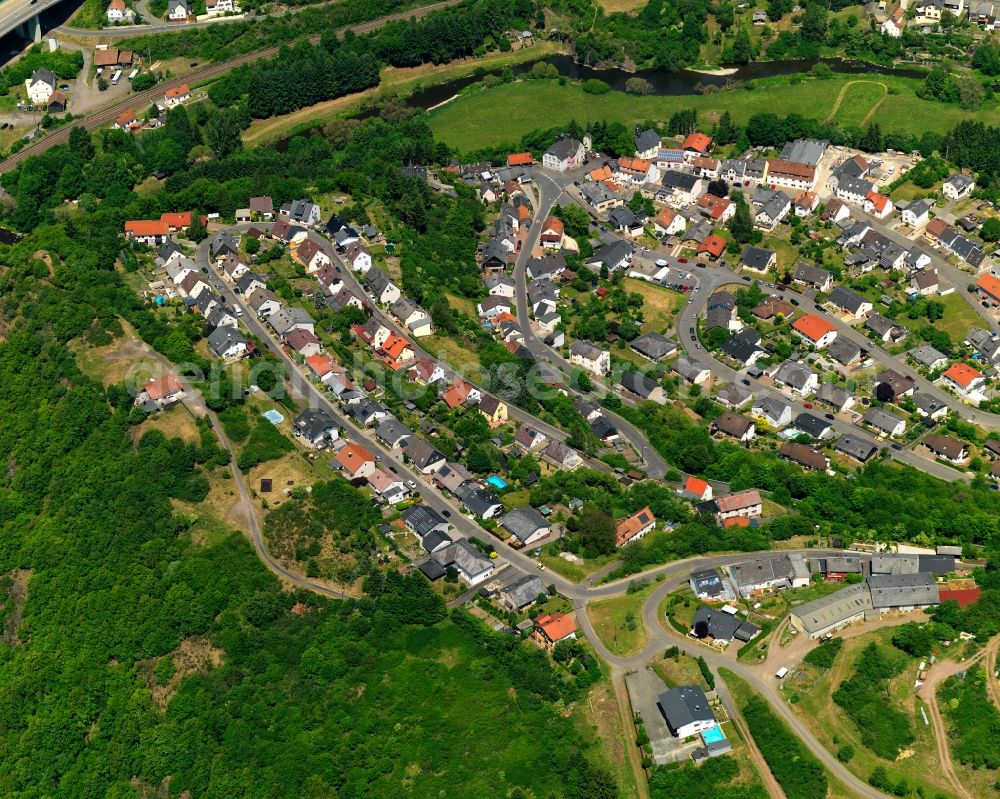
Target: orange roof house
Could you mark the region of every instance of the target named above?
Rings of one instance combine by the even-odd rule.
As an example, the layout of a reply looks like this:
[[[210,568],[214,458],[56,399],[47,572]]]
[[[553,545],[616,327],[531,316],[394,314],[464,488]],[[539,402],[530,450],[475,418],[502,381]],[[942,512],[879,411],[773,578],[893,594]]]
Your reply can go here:
[[[655,528],[656,519],[648,505],[621,522],[616,526],[616,544],[620,547],[643,536]]]
[[[726,246],[726,240],[717,234],[710,234],[699,246],[697,250],[698,254],[707,253],[713,258],[718,258],[724,253]]]
[[[619,171],[636,176],[645,176],[652,165],[650,161],[644,159],[622,156],[618,160]]]
[[[464,381],[457,381],[444,392],[442,397],[445,402],[450,408],[455,409],[463,405],[467,400],[472,387],[470,384]]]
[[[166,212],[161,215],[160,219],[164,222],[172,229],[178,229],[190,227],[193,219],[193,214],[190,212]]]
[[[606,164],[597,169],[591,171],[590,176],[593,181],[603,181],[608,180],[612,177],[612,173],[608,165]]]
[[[710,218],[717,221],[722,218],[732,204],[729,199],[718,197],[710,194],[706,194],[698,199],[698,206],[703,209],[707,210]]]
[[[321,379],[326,375],[335,370],[338,366],[337,362],[327,354],[318,354],[306,357],[305,361],[315,376]]]
[[[531,152],[523,152],[519,153],[512,153],[507,156],[507,167],[520,166],[527,166],[533,164],[533,156]]]
[[[684,492],[700,500],[708,500],[712,499],[713,491],[708,482],[692,475],[687,477],[684,486]]]
[[[165,237],[170,233],[167,224],[159,220],[130,220],[125,222],[124,226],[126,237],[130,238],[137,237],[148,237],[152,236]]]
[[[966,364],[961,362],[957,362],[950,367],[942,374],[942,378],[953,384],[962,391],[968,390],[975,381],[984,379],[983,373]]]
[[[821,317],[814,315],[806,315],[795,321],[792,326],[800,335],[815,344],[831,333],[836,331],[836,326]]]
[[[990,299],[995,303],[1000,303],[1000,278],[986,271],[980,278],[977,285],[979,291]],[[930,222],[927,228],[930,229]],[[931,223],[939,220],[935,219]]]
[[[557,217],[552,216],[547,218],[543,224],[541,235],[542,240],[550,239],[555,240],[561,240],[564,233],[564,223]]]
[[[889,201],[888,197],[878,192],[873,191],[869,191],[866,196],[866,198],[873,206],[877,212],[882,213]]]
[[[576,637],[577,626],[573,617],[555,611],[555,613],[539,615],[535,620],[535,630],[532,637],[549,651],[560,641]]]
[[[391,333],[384,343],[376,352],[376,356],[385,363],[395,370],[401,368],[404,364],[409,362],[413,357],[413,351],[409,341],[401,336]]]
[[[145,391],[152,400],[157,401],[172,397],[184,391],[183,387],[177,375],[171,372],[156,379],[152,379],[145,385]]]
[[[190,95],[190,89],[187,83],[175,88],[170,88],[165,91],[165,97],[168,99],[175,99],[185,97]]]
[[[117,117],[116,122],[117,127],[122,128],[138,126],[138,119],[134,110],[130,109],[125,110]]]
[[[349,476],[354,477],[366,476],[374,471],[376,459],[365,447],[355,443],[350,443],[341,448],[335,457],[338,463]]]
[[[682,144],[682,148],[686,151],[695,151],[703,155],[707,153],[711,148],[712,138],[701,132],[696,132],[687,136]]]

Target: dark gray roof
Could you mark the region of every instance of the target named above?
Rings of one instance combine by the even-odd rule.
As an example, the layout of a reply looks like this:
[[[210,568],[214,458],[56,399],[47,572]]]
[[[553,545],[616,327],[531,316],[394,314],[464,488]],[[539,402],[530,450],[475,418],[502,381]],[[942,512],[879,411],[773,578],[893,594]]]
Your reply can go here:
[[[632,393],[645,399],[649,397],[659,386],[655,381],[638,371],[630,371],[622,374],[620,384]]]
[[[293,423],[295,431],[310,441],[314,441],[328,432],[337,428],[337,424],[329,413],[321,409],[306,409],[297,416]]]
[[[845,434],[837,441],[835,449],[851,457],[863,462],[869,459],[878,449],[874,443],[851,434]]]
[[[702,606],[697,610],[692,623],[692,629],[698,634],[703,631],[715,640],[728,641],[735,639],[742,641],[749,641],[758,633],[760,628],[753,624],[738,617],[713,608]]]
[[[560,136],[548,149],[546,152],[555,156],[562,160],[564,160],[575,155],[580,147],[580,143],[577,139],[566,136]]]
[[[207,339],[208,346],[217,356],[222,357],[232,345],[246,344],[246,338],[237,329],[230,327],[219,327],[210,334]]]
[[[463,503],[466,509],[477,516],[482,516],[498,505],[502,508],[502,504],[498,498],[491,492],[486,489],[477,487],[464,494],[463,499]]]
[[[743,364],[749,363],[755,353],[765,351],[760,345],[761,337],[756,329],[749,327],[733,335],[723,344],[721,349],[724,354]]]
[[[425,440],[416,436],[412,436],[407,442],[404,448],[405,454],[409,460],[422,469],[436,462],[444,459],[444,457],[435,447]]]
[[[671,340],[662,334],[654,332],[649,332],[639,337],[632,341],[630,346],[641,354],[650,359],[655,361],[666,357],[676,351],[677,347]]]
[[[697,185],[700,179],[691,174],[674,170],[670,170],[665,173],[661,181],[663,187],[669,189],[678,189],[687,192],[691,192]]]
[[[795,428],[804,434],[817,439],[823,437],[829,430],[830,426],[827,421],[807,412],[803,412],[796,416],[793,423]]]
[[[831,277],[831,273],[826,270],[805,263],[801,263],[797,265],[793,274],[793,279],[804,282],[817,285],[822,285]]]
[[[797,163],[815,166],[819,162],[829,145],[829,141],[814,139],[797,139],[791,142],[786,143],[781,152],[780,159]]]
[[[868,576],[867,581],[871,594],[873,608],[886,608],[910,606],[920,606],[937,604],[939,600],[938,591],[933,575],[929,573],[918,573],[914,574],[889,574]]]
[[[750,268],[760,271],[765,269],[773,256],[775,255],[774,251],[750,245],[746,247],[742,255],[741,262]]]
[[[861,356],[861,347],[852,341],[843,336],[839,336],[827,347],[827,353],[834,360],[843,365],[848,365]]]
[[[829,300],[832,304],[839,308],[844,308],[855,314],[859,312],[864,304],[871,304],[868,300],[850,289],[838,286],[830,293]]]
[[[657,702],[663,714],[672,733],[676,735],[678,730],[694,722],[715,720],[704,691],[699,686],[680,686],[669,690],[659,696]]]
[[[863,418],[866,423],[887,434],[891,434],[901,421],[905,421],[899,417],[881,408],[873,407],[865,413]]]
[[[709,569],[695,572],[689,576],[689,581],[693,583],[697,593],[707,595],[711,597],[718,597],[726,592],[726,587],[720,574],[717,569]]]
[[[376,429],[376,435],[382,440],[390,444],[394,444],[413,435],[413,431],[397,419],[391,416],[388,416],[380,422]]]
[[[621,263],[631,256],[634,251],[633,245],[625,241],[617,240],[596,250],[587,262],[591,264],[601,263],[610,269],[618,267]],[[535,274],[534,269],[531,274]]]
[[[800,620],[806,633],[812,635],[833,626],[839,625],[872,608],[872,597],[868,585],[861,582],[841,589],[833,593],[792,608],[792,614]]]
[[[423,538],[434,530],[447,530],[449,525],[446,519],[439,514],[432,508],[423,504],[418,504],[410,507],[402,512],[401,519]]]
[[[535,602],[540,595],[547,595],[546,587],[540,578],[536,575],[523,575],[503,588],[502,593],[506,595],[511,603],[519,610]]]
[[[535,509],[530,507],[514,508],[500,519],[500,524],[513,535],[523,542],[540,530],[550,526],[548,521]]]
[[[660,135],[654,128],[649,128],[636,134],[634,138],[635,148],[637,152],[644,152],[660,145]]]

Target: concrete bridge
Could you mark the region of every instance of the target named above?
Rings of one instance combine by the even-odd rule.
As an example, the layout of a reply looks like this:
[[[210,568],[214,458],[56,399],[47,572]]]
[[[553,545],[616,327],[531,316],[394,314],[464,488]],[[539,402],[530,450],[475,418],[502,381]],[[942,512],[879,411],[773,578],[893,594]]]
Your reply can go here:
[[[0,4],[0,37],[10,34],[15,34],[30,41],[40,42],[43,34],[39,16],[42,12],[59,4],[62,0],[6,0]]]

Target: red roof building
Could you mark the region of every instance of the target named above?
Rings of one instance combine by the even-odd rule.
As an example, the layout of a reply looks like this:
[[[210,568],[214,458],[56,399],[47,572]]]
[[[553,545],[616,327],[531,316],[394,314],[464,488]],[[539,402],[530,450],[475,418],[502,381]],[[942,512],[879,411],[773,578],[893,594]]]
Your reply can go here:
[[[821,317],[814,315],[805,315],[793,323],[792,326],[799,334],[817,346],[826,339],[832,340],[836,332],[836,326]]]
[[[725,250],[726,246],[726,240],[717,234],[710,234],[699,246],[697,250],[698,254],[706,253],[714,259],[721,257]]]
[[[549,651],[560,641],[576,637],[577,626],[573,617],[557,612],[540,615],[535,620],[535,630],[532,637]]]
[[[712,143],[712,138],[700,132],[696,132],[687,136],[682,145],[682,149],[699,153],[700,155],[704,155],[710,151]]]
[[[524,152],[520,153],[512,153],[507,156],[507,167],[520,166],[528,166],[533,164],[533,155],[529,152]]]
[[[145,390],[151,400],[158,401],[172,397],[184,391],[183,387],[177,375],[169,373],[158,378],[150,380],[146,385]]]
[[[980,293],[991,300],[995,303],[1000,303],[1000,278],[986,271],[980,278],[977,284],[977,287]],[[935,219],[928,224],[928,230],[930,229],[930,225],[939,220]]]

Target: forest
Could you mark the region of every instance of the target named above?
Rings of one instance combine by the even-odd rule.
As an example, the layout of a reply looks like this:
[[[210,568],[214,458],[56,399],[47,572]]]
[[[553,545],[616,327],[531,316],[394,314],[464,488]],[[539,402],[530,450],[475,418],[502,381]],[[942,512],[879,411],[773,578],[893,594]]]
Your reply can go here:
[[[205,440],[195,448],[154,432],[132,442],[131,398],[113,386],[107,389],[82,373],[68,347],[70,343],[108,344],[121,334],[120,317],[140,325],[143,309],[114,266],[118,225],[105,240],[108,210],[38,229],[16,245],[0,247],[0,419],[0,574],[31,570],[18,645],[0,644],[0,795],[24,797],[136,798],[161,789],[203,797],[397,797],[402,784],[412,796],[439,796],[459,786],[475,796],[556,795],[577,799],[618,795],[608,773],[592,764],[594,742],[555,707],[579,700],[600,671],[586,658],[572,673],[509,636],[497,637],[463,614],[450,618],[423,578],[380,572],[365,581],[365,600],[334,603],[303,592],[285,592],[236,531],[194,536],[195,517],[174,513],[172,499],[198,500],[207,488],[201,473],[219,452]],[[193,647],[218,653],[215,665],[194,667],[183,655]],[[351,534],[364,522],[335,510],[329,520]],[[153,700],[153,694],[166,698],[165,713]],[[53,265],[34,257],[43,250]]]
[[[742,709],[743,714],[751,733],[772,773],[788,799],[826,799],[828,787],[828,780],[821,764],[815,757],[770,708],[765,700],[755,695],[750,697]]]

